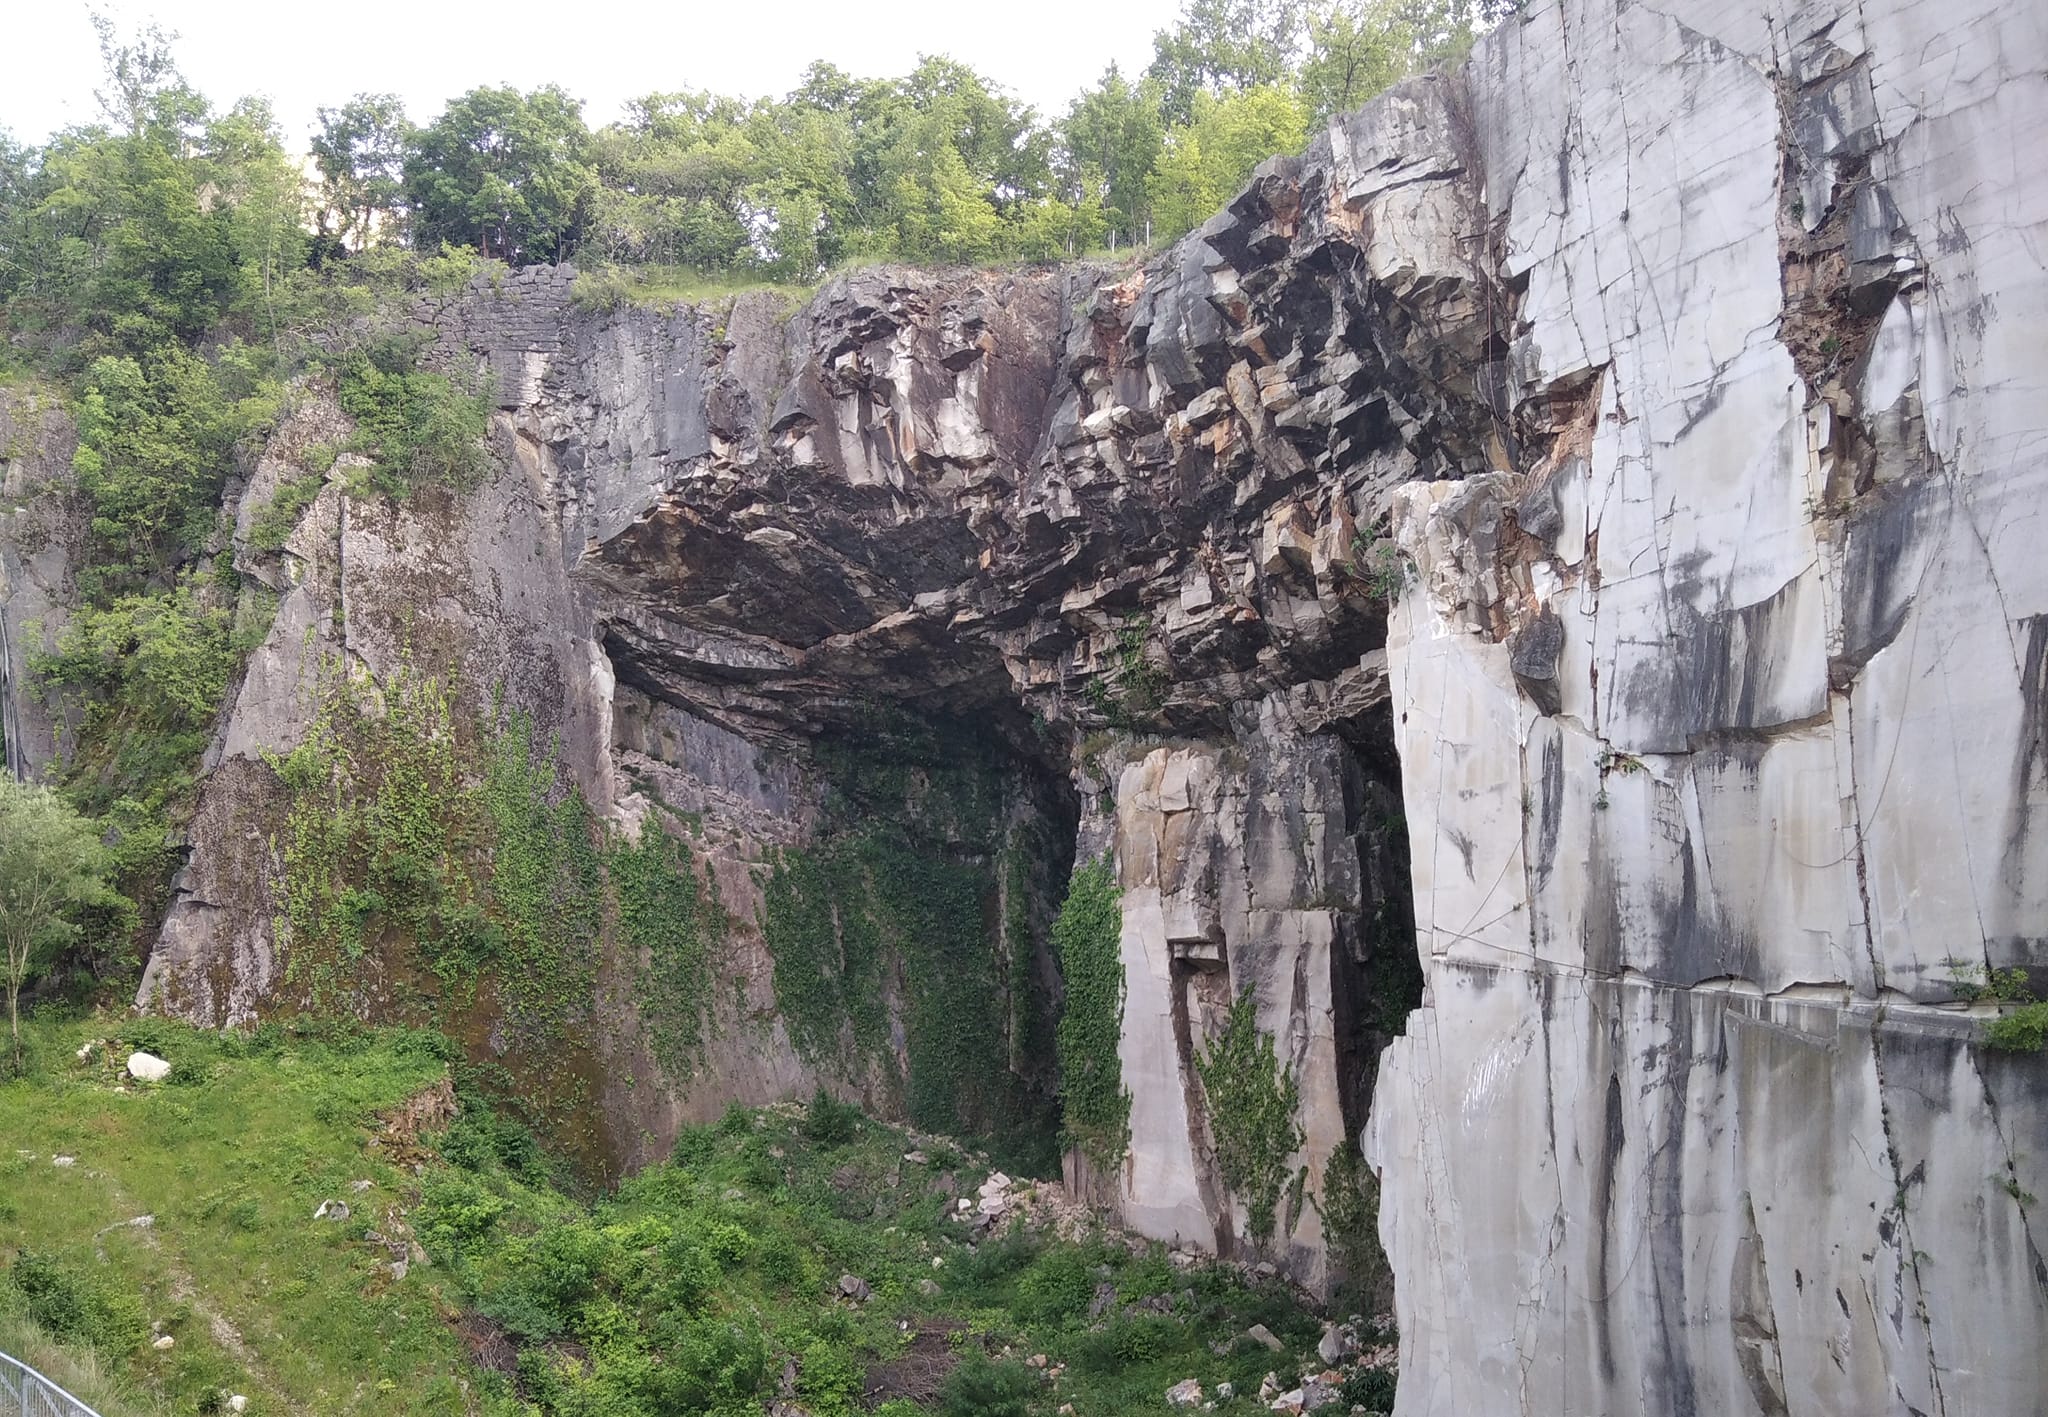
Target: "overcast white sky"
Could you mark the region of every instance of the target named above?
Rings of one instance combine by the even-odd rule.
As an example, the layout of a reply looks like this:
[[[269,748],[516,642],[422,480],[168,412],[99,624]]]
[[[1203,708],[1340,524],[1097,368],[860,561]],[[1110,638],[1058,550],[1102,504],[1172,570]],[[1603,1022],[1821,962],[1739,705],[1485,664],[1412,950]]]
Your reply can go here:
[[[523,88],[554,81],[585,102],[585,116],[594,126],[612,119],[625,99],[658,90],[697,88],[754,96],[786,93],[813,58],[825,58],[862,77],[905,73],[920,53],[942,53],[970,64],[1044,112],[1059,112],[1115,58],[1129,73],[1149,62],[1151,35],[1178,14],[1179,0],[630,0],[329,0],[123,0],[107,7],[127,30],[149,18],[182,35],[176,49],[182,71],[219,108],[250,92],[272,98],[290,144],[302,149],[317,106],[338,104],[358,92],[397,92],[416,122],[432,118],[448,98],[481,84],[509,82]],[[0,126],[24,142],[41,142],[55,129],[94,118],[99,60],[83,0],[12,0],[4,23],[7,81],[0,85]]]

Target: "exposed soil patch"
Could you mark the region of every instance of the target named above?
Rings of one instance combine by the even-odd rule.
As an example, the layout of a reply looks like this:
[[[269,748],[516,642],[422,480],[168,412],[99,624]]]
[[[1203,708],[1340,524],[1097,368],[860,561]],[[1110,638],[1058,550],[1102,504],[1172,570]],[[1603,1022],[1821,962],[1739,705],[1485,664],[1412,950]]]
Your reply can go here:
[[[951,1335],[965,1329],[966,1324],[950,1319],[930,1319],[919,1326],[907,1350],[896,1358],[868,1367],[864,1384],[865,1401],[872,1408],[899,1398],[923,1405],[937,1397],[947,1377],[961,1361],[961,1351],[954,1346]]]
[[[478,1367],[510,1376],[517,1374],[517,1348],[504,1328],[493,1320],[477,1312],[469,1311],[462,1314],[455,1326],[473,1363]]]
[[[443,1131],[454,1121],[458,1110],[450,1079],[445,1075],[435,1083],[379,1117],[381,1130],[373,1145],[399,1166],[416,1168],[432,1159],[422,1142],[423,1135]]]

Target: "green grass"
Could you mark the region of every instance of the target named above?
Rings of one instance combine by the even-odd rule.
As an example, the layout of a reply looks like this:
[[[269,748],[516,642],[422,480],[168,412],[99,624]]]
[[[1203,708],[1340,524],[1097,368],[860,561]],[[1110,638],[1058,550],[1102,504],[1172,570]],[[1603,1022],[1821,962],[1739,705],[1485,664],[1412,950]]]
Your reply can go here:
[[[171,1409],[163,1400],[139,1392],[133,1384],[116,1375],[117,1360],[105,1360],[89,1347],[63,1343],[23,1313],[0,1308],[0,1351],[24,1362],[105,1417],[167,1417]]]
[[[398,1034],[292,1040],[273,1029],[246,1043],[150,1020],[134,1024],[38,1023],[29,1030],[34,1054],[30,1075],[0,1088],[0,1252],[13,1270],[24,1246],[51,1260],[67,1286],[110,1302],[139,1304],[142,1342],[91,1356],[102,1372],[181,1411],[208,1410],[224,1391],[248,1395],[252,1411],[462,1411],[460,1343],[441,1318],[446,1284],[431,1273],[393,1285],[381,1250],[362,1237],[390,1206],[405,1206],[414,1184],[403,1170],[369,1151],[371,1117],[429,1085],[446,1070],[430,1036]],[[173,1079],[156,1087],[124,1082],[125,1048],[101,1049],[85,1064],[72,1055],[83,1043],[124,1030],[174,1062]],[[345,1199],[354,1213],[346,1223],[312,1222],[314,1209],[327,1198]],[[17,1285],[0,1280],[0,1307],[19,1321],[26,1306]],[[151,1346],[158,1330],[175,1340],[168,1351]],[[146,1229],[127,1223],[146,1213],[154,1218]]]
[[[1226,1267],[1175,1268],[1165,1253],[1098,1232],[1066,1240],[1020,1225],[987,1235],[956,1219],[955,1194],[974,1195],[987,1163],[945,1142],[913,1138],[833,1104],[731,1110],[718,1125],[684,1129],[671,1159],[598,1196],[565,1193],[524,1131],[484,1111],[456,1065],[464,1111],[447,1134],[393,1157],[372,1147],[378,1116],[446,1078],[450,1048],[438,1035],[417,1032],[215,1035],[153,1020],[33,1023],[30,1075],[0,1087],[0,1347],[32,1348],[38,1367],[94,1388],[108,1414],[212,1411],[227,1393],[246,1394],[250,1412],[554,1414],[600,1417],[759,1413],[791,1374],[798,1400],[816,1417],[865,1413],[883,1364],[924,1374],[885,1414],[1043,1414],[1071,1401],[1079,1417],[1165,1410],[1165,1388],[1189,1375],[1252,1395],[1268,1369],[1290,1379],[1297,1361],[1241,1337],[1262,1322],[1306,1358],[1321,1328],[1282,1290],[1255,1288]],[[135,1043],[171,1059],[175,1073],[161,1086],[127,1083],[120,1064]],[[372,1228],[432,1255],[397,1280]],[[354,1213],[342,1223],[310,1218],[322,1199],[345,1199]],[[80,1045],[126,1030],[120,1046],[77,1060]],[[872,1287],[864,1303],[839,1297],[846,1272]],[[1053,1379],[1023,1360],[1041,1352],[1065,1371]],[[471,1349],[494,1354],[500,1372],[475,1366]],[[1256,1410],[1248,1395],[1219,1410]],[[1115,1297],[1091,1319],[1099,1291]]]

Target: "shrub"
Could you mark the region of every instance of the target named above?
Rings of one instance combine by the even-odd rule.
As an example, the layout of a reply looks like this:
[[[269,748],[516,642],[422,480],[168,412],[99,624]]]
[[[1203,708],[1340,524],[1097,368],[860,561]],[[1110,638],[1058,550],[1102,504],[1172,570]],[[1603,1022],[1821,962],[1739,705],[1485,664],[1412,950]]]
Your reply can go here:
[[[857,1134],[863,1116],[858,1107],[833,1099],[821,1086],[814,1095],[802,1123],[801,1132],[806,1139],[823,1148],[837,1147],[850,1142]]]
[[[1063,1248],[1043,1254],[1018,1278],[1015,1311],[1027,1322],[1058,1323],[1084,1315],[1092,1300],[1096,1282],[1086,1256],[1080,1250]]]
[[[388,495],[401,499],[418,487],[437,484],[464,490],[481,481],[490,468],[483,441],[491,408],[480,380],[459,380],[417,367],[418,343],[392,337],[346,353],[339,362],[338,401],[358,426],[350,447],[374,458],[373,482]]]
[[[1042,1385],[1031,1370],[1016,1362],[994,1362],[981,1352],[971,1352],[947,1378],[940,1392],[939,1411],[943,1417],[1030,1417]]]
[[[1365,1408],[1370,1411],[1392,1411],[1395,1404],[1397,1374],[1391,1369],[1365,1367],[1354,1370],[1346,1379],[1340,1393],[1340,1400],[1344,1403]]]
[[[257,550],[274,551],[281,549],[297,526],[305,511],[317,497],[326,480],[318,472],[282,483],[269,500],[252,515],[247,540]]]
[[[2048,1001],[2028,1005],[1988,1024],[1984,1035],[1986,1044],[1994,1050],[2012,1052],[2036,1052],[2048,1045]]]
[[[60,1264],[53,1255],[24,1247],[7,1273],[7,1278],[21,1298],[28,1317],[60,1341],[81,1343],[113,1357],[127,1353],[140,1345],[147,1331],[141,1301],[131,1294],[116,1294]]]
[[[959,1295],[991,1299],[1038,1256],[1042,1241],[1019,1223],[1000,1237],[990,1238],[966,1253],[950,1261],[952,1278],[948,1288]]]
[[[430,1171],[421,1181],[422,1202],[416,1226],[423,1245],[437,1257],[446,1260],[461,1258],[477,1250],[506,1206],[505,1202],[462,1174]]]
[[[849,1354],[821,1339],[815,1339],[804,1348],[799,1360],[798,1394],[815,1417],[849,1417],[857,1410],[864,1379],[864,1368]]]

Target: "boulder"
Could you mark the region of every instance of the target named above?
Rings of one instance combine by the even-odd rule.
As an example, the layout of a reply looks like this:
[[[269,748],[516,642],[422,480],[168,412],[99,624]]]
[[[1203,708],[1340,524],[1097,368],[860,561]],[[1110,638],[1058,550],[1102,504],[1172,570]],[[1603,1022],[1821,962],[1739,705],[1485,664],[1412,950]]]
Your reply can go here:
[[[1264,1324],[1255,1324],[1246,1330],[1245,1336],[1274,1352],[1285,1351],[1285,1346]]]
[[[127,1060],[126,1069],[130,1076],[140,1081],[160,1082],[166,1079],[171,1071],[171,1065],[167,1060],[147,1052],[139,1050],[131,1053]]]

